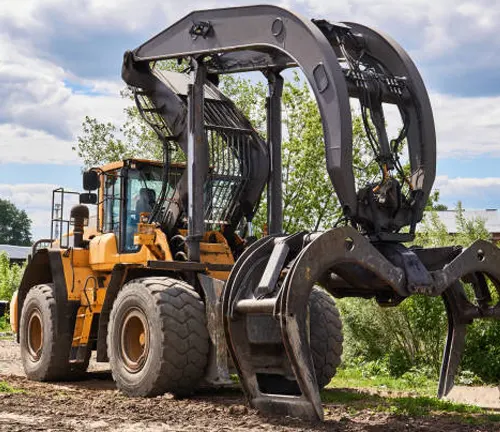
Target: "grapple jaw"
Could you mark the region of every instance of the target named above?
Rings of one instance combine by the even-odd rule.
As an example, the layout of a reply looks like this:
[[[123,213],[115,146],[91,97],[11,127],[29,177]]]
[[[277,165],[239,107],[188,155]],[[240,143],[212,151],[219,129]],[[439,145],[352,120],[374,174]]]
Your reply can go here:
[[[418,294],[443,297],[448,315],[449,329],[443,359],[438,396],[445,396],[451,390],[464,347],[466,327],[473,319],[485,317],[500,318],[499,305],[490,306],[490,296],[485,276],[489,277],[497,288],[500,277],[500,250],[490,243],[479,241],[464,250],[454,247],[427,249],[408,249],[399,244],[373,243],[350,227],[341,227],[322,233],[302,233],[289,236],[264,237],[245,251],[236,264],[225,287],[223,298],[223,318],[227,345],[245,392],[252,406],[267,414],[277,414],[316,420],[324,418],[317,384],[309,341],[308,300],[314,285],[320,283],[333,295],[375,297],[386,305],[395,305],[408,296]],[[476,305],[469,301],[462,285],[462,280],[472,283],[476,297]],[[373,282],[370,286],[365,285],[367,278]]]
[[[384,280],[390,290],[404,292],[404,271],[395,267],[362,236],[353,228],[343,227],[320,234],[301,233],[290,236],[267,237],[253,244],[238,260],[225,287],[223,303],[224,326],[228,347],[242,384],[252,406],[265,413],[286,415],[314,420],[323,419],[320,395],[317,386],[309,341],[308,316],[308,302],[313,286],[328,274],[337,269],[340,274],[355,265],[358,272],[369,272]]]

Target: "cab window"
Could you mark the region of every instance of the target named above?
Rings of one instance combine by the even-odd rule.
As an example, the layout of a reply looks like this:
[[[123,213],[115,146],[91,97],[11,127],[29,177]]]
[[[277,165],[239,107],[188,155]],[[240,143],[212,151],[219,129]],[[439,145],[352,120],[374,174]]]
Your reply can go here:
[[[162,186],[162,168],[158,166],[148,165],[137,166],[137,169],[129,169],[127,177],[126,190],[126,205],[124,218],[125,222],[125,237],[124,248],[126,252],[134,252],[138,250],[140,246],[134,245],[133,240],[140,218],[141,213],[151,213],[161,192]],[[167,196],[171,192],[167,190]]]
[[[121,183],[120,170],[110,172],[105,174],[104,195],[103,199],[104,213],[104,217],[103,232],[114,232],[118,237],[120,229]]]

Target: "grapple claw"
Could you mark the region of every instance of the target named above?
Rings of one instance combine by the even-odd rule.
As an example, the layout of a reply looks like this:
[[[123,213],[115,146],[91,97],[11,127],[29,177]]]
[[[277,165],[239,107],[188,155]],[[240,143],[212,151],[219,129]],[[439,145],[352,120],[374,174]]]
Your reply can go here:
[[[404,292],[405,281],[403,272],[394,266],[364,237],[351,227],[344,227],[313,235],[303,234],[299,240],[296,236],[281,236],[260,240],[244,253],[230,275],[225,288],[223,311],[227,343],[243,387],[249,398],[250,404],[265,413],[276,413],[314,420],[322,420],[323,414],[310,347],[308,328],[308,301],[314,285],[332,270],[342,274],[350,268],[344,265],[354,264],[363,271],[372,273],[394,291]],[[268,287],[268,294],[264,299],[256,296],[262,280],[270,280],[265,274],[277,274],[281,275],[274,287]],[[283,244],[290,244],[286,256],[282,256]],[[272,255],[281,259],[271,260]]]
[[[461,309],[460,304],[467,301],[466,295],[460,282],[456,282],[447,290],[442,295],[446,310],[448,319],[448,332],[443,355],[437,395],[440,398],[447,396],[454,386],[454,380],[465,346],[466,328],[468,323],[461,315],[462,307]]]

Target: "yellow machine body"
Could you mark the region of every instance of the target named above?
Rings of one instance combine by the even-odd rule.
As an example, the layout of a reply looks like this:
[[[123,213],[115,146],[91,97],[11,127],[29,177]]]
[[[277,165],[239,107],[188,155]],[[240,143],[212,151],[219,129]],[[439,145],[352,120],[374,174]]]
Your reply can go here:
[[[104,202],[101,198],[97,205],[98,222],[96,227],[85,228],[84,238],[88,243],[85,248],[71,247],[65,249],[59,248],[59,242],[54,242],[52,248],[48,251],[51,256],[59,255],[61,265],[53,266],[54,258],[49,261],[51,269],[50,279],[64,281],[68,301],[79,304],[73,332],[73,348],[85,346],[89,343],[93,326],[105,303],[113,272],[118,265],[130,267],[147,269],[150,263],[155,261],[174,262],[170,246],[164,232],[154,224],[139,222],[134,235],[134,244],[138,246],[138,250],[134,252],[120,253],[116,234],[112,232],[104,232]],[[201,255],[200,260],[201,264],[214,264],[228,267],[234,264],[234,257],[226,239],[219,231],[207,231],[200,245]],[[100,196],[104,194],[104,177],[122,168],[124,162],[114,162],[99,169],[101,179]],[[12,301],[10,314],[13,330],[18,331],[20,307],[18,300],[19,295],[17,291]],[[221,280],[226,280],[230,270],[212,270],[207,266],[205,274]],[[161,165],[157,161],[137,160],[142,164]],[[42,277],[38,280],[33,280],[33,285],[46,282],[47,277]],[[32,265],[34,274],[38,271],[36,263],[29,263],[28,274]],[[183,230],[179,230],[181,235],[188,234]],[[69,238],[74,235],[70,231]],[[53,274],[59,272],[63,274]]]

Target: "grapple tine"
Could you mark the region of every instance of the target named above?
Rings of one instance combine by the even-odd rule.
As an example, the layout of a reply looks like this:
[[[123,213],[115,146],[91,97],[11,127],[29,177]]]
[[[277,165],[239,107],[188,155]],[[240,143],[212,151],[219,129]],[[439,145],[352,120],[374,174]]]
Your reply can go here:
[[[466,328],[466,324],[454,324],[449,315],[448,316],[449,321],[448,326],[448,332],[442,362],[438,387],[438,399],[447,396],[454,386],[454,379],[459,366],[465,345]]]
[[[438,398],[447,396],[454,386],[454,379],[464,350],[467,327],[475,319],[487,318],[500,319],[500,310],[498,304],[490,307],[488,303],[491,298],[486,281],[487,275],[497,287],[500,279],[500,249],[485,241],[479,240],[456,256],[451,262],[433,273],[436,293],[441,293],[446,308],[448,320],[448,333],[444,351],[438,388]],[[473,284],[477,304],[471,303],[468,299],[460,280],[464,280]]]
[[[323,420],[323,412],[320,395],[318,389],[310,347],[308,342],[307,325],[307,307],[295,314],[288,313],[288,305],[287,298],[283,296],[279,314],[283,341],[285,348],[300,389],[304,396],[310,402],[308,416],[319,420]]]
[[[454,386],[454,380],[465,346],[466,329],[467,323],[460,314],[464,310],[459,306],[468,300],[467,299],[464,290],[460,282],[456,282],[445,291],[442,295],[447,314],[448,322],[448,332],[442,360],[438,389],[438,399],[447,396]]]

